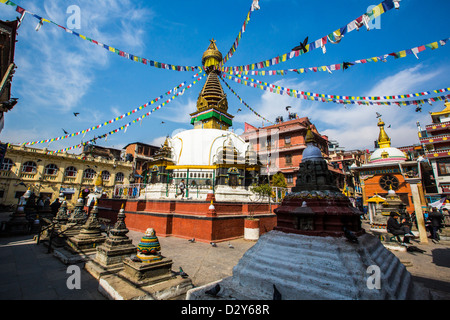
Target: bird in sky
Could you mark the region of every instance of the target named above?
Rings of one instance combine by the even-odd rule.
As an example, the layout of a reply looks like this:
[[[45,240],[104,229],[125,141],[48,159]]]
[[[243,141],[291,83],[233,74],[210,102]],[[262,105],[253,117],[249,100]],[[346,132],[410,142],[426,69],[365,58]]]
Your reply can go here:
[[[380,113],[376,112],[376,118],[378,118],[382,116]]]
[[[162,121],[161,124],[164,124],[166,122]]]
[[[73,112],[73,113],[75,117],[79,115],[81,113],[77,112]]]
[[[415,110],[415,112],[421,112],[422,110],[422,108],[421,107],[417,107]]]
[[[236,112],[236,113],[242,111],[240,107]]]
[[[294,51],[303,50],[305,54],[308,50],[307,51],[306,46],[308,41],[308,37],[306,37],[303,42],[300,42],[300,44],[292,49],[292,51]]]
[[[69,134],[68,133],[66,130],[62,129],[65,134]]]
[[[354,65],[354,63],[348,62],[343,62],[343,70],[348,69],[348,67]]]
[[[286,106],[286,111],[290,111],[288,110],[293,107],[289,106]]]

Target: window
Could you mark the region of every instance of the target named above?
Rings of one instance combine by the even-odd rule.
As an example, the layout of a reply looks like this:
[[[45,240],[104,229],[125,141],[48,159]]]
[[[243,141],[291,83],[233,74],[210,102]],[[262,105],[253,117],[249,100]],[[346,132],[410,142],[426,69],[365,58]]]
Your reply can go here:
[[[293,183],[293,175],[291,174],[286,174],[286,179],[287,183]]]
[[[65,171],[65,176],[68,177],[76,177],[77,173],[77,169],[75,167],[71,166],[69,167],[67,167]]]
[[[0,167],[0,170],[3,171],[7,171],[11,170],[11,169],[14,164],[14,162],[10,159],[8,158],[4,158],[3,162]]]
[[[439,176],[443,176],[450,175],[450,162],[443,160],[442,160],[437,163],[438,167],[438,172]]]
[[[27,173],[36,173],[37,169],[37,166],[35,162],[32,161],[28,161],[24,163],[22,167],[22,172]]]
[[[44,174],[49,175],[57,175],[58,171],[58,167],[54,164],[50,164],[46,166],[44,170]]]
[[[87,169],[85,169],[83,174],[83,178],[88,179],[93,179],[96,174],[96,173],[93,169],[89,168]]]
[[[103,171],[101,175],[102,175],[102,180],[105,181],[109,181],[110,179],[110,175],[109,171],[105,171],[107,170]]]
[[[286,156],[285,154],[285,163],[288,164],[292,164],[292,156],[291,154],[287,154]]]
[[[115,177],[115,181],[118,182],[123,182],[124,180],[124,174],[122,172],[118,172]]]
[[[290,136],[286,136],[285,135],[284,140],[285,145],[290,145],[291,143],[291,137]]]

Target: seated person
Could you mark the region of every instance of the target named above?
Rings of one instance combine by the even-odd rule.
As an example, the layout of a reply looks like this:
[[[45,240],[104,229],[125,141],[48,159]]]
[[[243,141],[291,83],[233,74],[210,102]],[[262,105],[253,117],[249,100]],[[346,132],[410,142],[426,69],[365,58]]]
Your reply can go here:
[[[396,236],[404,235],[403,242],[405,243],[409,243],[409,241],[408,237],[411,237],[412,232],[411,231],[408,226],[400,224],[397,220],[399,216],[400,215],[396,212],[392,211],[390,214],[390,217],[387,222],[387,231],[392,234]]]

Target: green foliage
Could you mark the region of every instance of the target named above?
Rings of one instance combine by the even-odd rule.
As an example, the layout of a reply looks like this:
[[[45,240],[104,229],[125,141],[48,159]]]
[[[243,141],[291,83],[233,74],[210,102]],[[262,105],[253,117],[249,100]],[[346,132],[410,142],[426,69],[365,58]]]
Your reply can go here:
[[[257,184],[253,184],[251,188],[252,191],[262,197],[267,197],[271,196],[272,192],[272,188],[268,185],[270,184],[263,184],[259,185]]]
[[[280,172],[276,174],[272,177],[271,183],[272,187],[282,187],[286,188],[287,186],[287,184],[284,175]]]

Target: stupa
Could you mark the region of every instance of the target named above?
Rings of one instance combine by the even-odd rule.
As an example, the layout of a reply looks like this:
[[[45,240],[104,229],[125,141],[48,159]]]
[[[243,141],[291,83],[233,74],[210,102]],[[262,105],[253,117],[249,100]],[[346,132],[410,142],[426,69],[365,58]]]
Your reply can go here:
[[[83,225],[86,220],[87,216],[84,210],[84,203],[81,192],[78,198],[73,211],[70,215],[66,224],[61,226],[61,230],[66,237],[72,237],[77,235],[80,231]]]
[[[161,247],[157,236],[153,228],[148,228],[137,247],[137,256],[125,257],[123,261],[124,269],[115,274],[105,275],[100,278],[99,285],[99,291],[109,298],[117,300],[140,300],[144,299],[151,300],[166,300],[176,298],[184,294],[193,287],[191,279],[171,271],[173,261],[161,255]]]
[[[208,299],[271,300],[275,297],[284,300],[332,300],[405,299],[429,299],[429,293],[424,290],[418,290],[409,273],[399,259],[386,249],[377,238],[364,232],[359,221],[359,213],[353,207],[349,199],[339,192],[335,186],[319,148],[315,144],[309,129],[306,138],[307,147],[304,151],[296,186],[275,211],[278,219],[276,229],[262,235],[254,246],[248,250],[233,269],[233,275],[218,282],[189,290],[186,299],[199,300]],[[220,289],[216,295],[208,294],[218,283]],[[373,279],[374,270],[379,270],[377,281]]]
[[[5,231],[10,234],[24,234],[29,233],[30,229],[30,224],[26,217],[26,213],[25,209],[27,202],[30,198],[31,192],[30,188],[28,188],[24,195],[20,197],[19,203],[16,209],[12,215],[10,220],[6,222]]]
[[[114,273],[123,270],[123,260],[127,257],[136,254],[136,247],[132,244],[132,240],[127,236],[128,230],[125,223],[125,215],[123,205],[118,214],[116,222],[114,226],[109,232],[109,234],[104,243],[97,247],[97,251],[94,260],[86,262],[85,269],[89,272],[97,279],[106,274]]]
[[[80,252],[84,254],[92,254],[96,252],[96,247],[102,244],[107,238],[102,234],[101,226],[97,216],[98,210],[96,201],[92,210],[88,218],[78,234],[73,237],[69,237],[67,242],[70,248],[76,252]]]
[[[228,101],[220,82],[220,64],[223,56],[217,48],[215,40],[211,40],[210,44],[202,57],[202,63],[207,76],[205,83],[197,98],[197,110],[189,115],[194,129],[182,131],[173,136],[167,138],[160,153],[156,155],[154,161],[149,161],[149,170],[150,176],[149,183],[142,195],[141,199],[175,199],[178,191],[177,187],[182,178],[187,186],[185,197],[196,200],[205,200],[209,190],[213,187],[217,201],[251,201],[252,193],[247,189],[251,184],[256,182],[260,166],[253,154],[251,146],[231,130],[233,116],[228,113]]]

